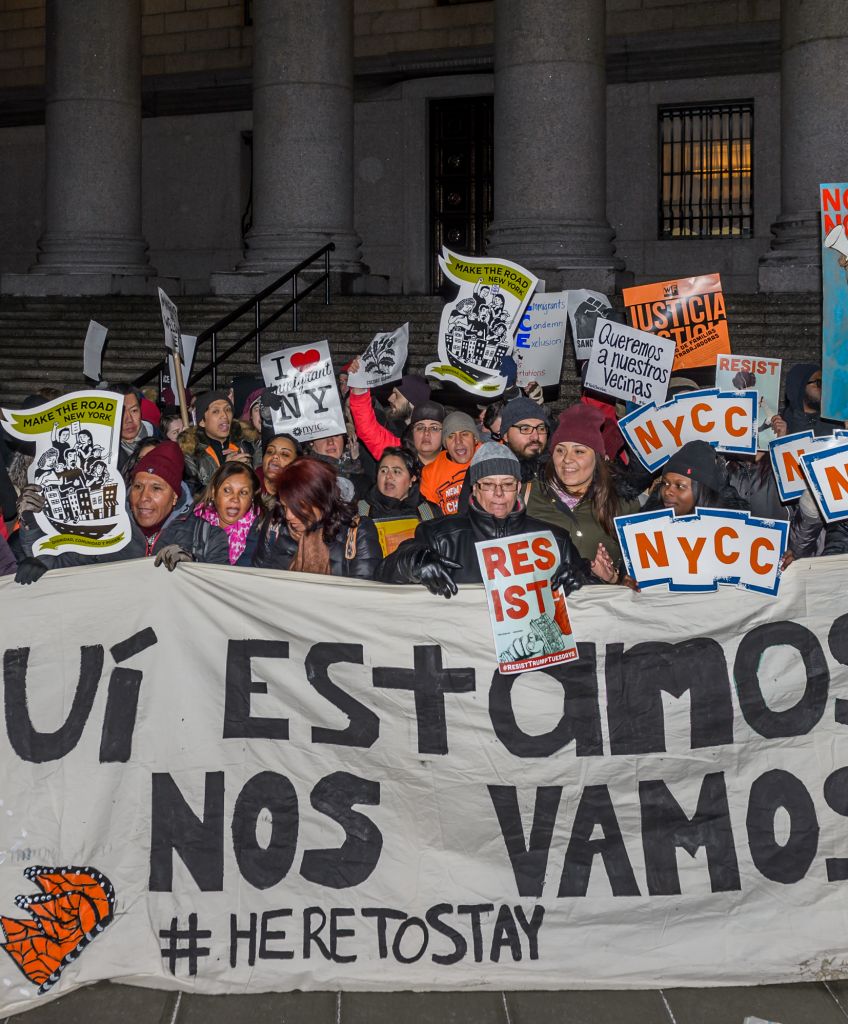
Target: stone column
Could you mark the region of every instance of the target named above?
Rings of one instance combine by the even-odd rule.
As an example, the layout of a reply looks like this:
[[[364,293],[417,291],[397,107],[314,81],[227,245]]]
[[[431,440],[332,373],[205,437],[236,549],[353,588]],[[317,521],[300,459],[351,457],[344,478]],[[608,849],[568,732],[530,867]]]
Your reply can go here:
[[[361,272],[359,241],[353,227],[353,0],[254,0],[253,125],[253,225],[248,234],[241,272],[264,272],[279,275],[331,240],[337,245],[331,261],[334,270],[351,273]]]
[[[614,257],[613,232],[606,219],[606,123],[605,0],[572,0],[564,6],[560,0],[495,0],[494,222],[490,231],[488,253],[516,260],[545,279],[549,290],[558,287],[591,287],[607,292],[616,286],[616,272],[624,265]]]
[[[759,286],[761,291],[814,292],[821,288],[819,185],[825,182],[848,180],[845,157],[848,122],[848,78],[845,59],[848,52],[848,27],[843,6],[826,0],[781,0],[782,59],[781,68],[781,212],[773,226],[771,249],[760,261]]]
[[[119,276],[146,277],[156,272],[149,266],[141,230],[141,0],[46,0],[46,171],[45,230],[40,240],[37,261],[29,273],[51,275],[93,275],[102,281],[91,280],[91,291],[116,290],[107,280]]]

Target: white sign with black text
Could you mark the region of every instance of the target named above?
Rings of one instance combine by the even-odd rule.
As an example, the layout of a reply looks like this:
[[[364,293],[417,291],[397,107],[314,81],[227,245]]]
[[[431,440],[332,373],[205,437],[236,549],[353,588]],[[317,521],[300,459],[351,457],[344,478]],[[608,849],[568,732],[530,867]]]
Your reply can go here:
[[[665,402],[675,351],[675,340],[651,334],[598,317],[595,327],[594,339],[584,384],[585,388],[642,406],[652,402],[659,405]]]
[[[286,433],[303,442],[347,433],[328,343],[324,340],[305,345],[285,348],[263,357],[260,364],[265,383],[272,393],[264,397],[277,433]]]

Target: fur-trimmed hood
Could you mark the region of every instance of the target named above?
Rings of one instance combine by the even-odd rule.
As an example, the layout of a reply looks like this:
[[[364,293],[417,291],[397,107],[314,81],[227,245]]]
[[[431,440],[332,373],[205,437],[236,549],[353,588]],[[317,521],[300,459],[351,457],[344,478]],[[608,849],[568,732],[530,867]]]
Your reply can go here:
[[[179,434],[178,443],[185,456],[195,457],[203,453],[210,444],[210,440],[201,426],[193,425]],[[234,419],[231,426],[229,440],[240,447],[254,447],[259,443],[260,437],[259,433],[251,426]]]

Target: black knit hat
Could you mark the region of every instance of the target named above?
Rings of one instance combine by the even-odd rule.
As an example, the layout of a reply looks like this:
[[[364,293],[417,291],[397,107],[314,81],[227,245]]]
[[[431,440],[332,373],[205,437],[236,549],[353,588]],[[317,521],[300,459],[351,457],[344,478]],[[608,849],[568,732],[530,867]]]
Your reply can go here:
[[[701,440],[695,440],[687,443],[669,459],[663,468],[663,474],[672,472],[699,482],[713,491],[718,492],[722,491],[724,483],[715,450],[708,444]]]
[[[210,405],[217,401],[226,401],[232,409],[232,404],[229,398],[228,392],[224,390],[215,390],[213,391],[208,391],[198,396],[196,400],[195,411],[196,423],[201,423]]]
[[[424,420],[431,420],[443,423],[446,416],[446,411],[443,405],[433,400],[429,400],[414,406],[410,422],[414,424]]]
[[[504,406],[501,416],[500,435],[504,436],[509,428],[524,420],[540,420],[550,427],[550,422],[544,408],[529,398],[522,395],[511,400]]]

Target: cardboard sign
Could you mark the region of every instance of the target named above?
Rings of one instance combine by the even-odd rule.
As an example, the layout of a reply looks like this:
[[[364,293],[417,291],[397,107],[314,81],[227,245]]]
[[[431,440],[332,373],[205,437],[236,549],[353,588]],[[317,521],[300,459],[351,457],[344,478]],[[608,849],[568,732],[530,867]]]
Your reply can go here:
[[[28,480],[40,486],[45,499],[45,509],[34,517],[43,534],[33,547],[33,556],[54,555],[68,551],[86,554],[101,554],[119,551],[129,543],[131,530],[125,499],[125,483],[117,468],[124,397],[104,391],[90,390],[75,392],[27,410],[0,410],[5,429],[14,437],[35,443],[36,452],[28,471]]]
[[[534,381],[542,387],[558,385],[560,381],[567,323],[567,292],[540,294],[536,292],[521,319],[515,338],[515,358],[518,366],[517,383],[521,388]]]
[[[197,336],[181,334],[181,343],[182,357],[181,362],[183,381],[187,387],[192,368],[197,342]],[[168,352],[168,367],[166,376],[163,380],[163,385],[175,388],[175,369],[173,352]]]
[[[109,330],[92,319],[88,327],[84,343],[83,356],[83,375],[96,383],[102,379],[102,357],[107,335]]]
[[[552,592],[550,582],[559,562],[559,552],[552,532],[543,531],[508,537],[502,540],[482,541],[475,544],[485,587],[499,670],[505,674],[530,671],[576,660],[578,655],[563,594]]]
[[[705,389],[681,394],[658,407],[652,404],[631,412],[619,421],[619,427],[628,443],[645,467],[652,471],[659,468],[688,441],[703,440],[722,452],[753,454],[756,450],[756,421],[758,398],[756,391],[721,392],[716,389]]]
[[[596,322],[595,334],[585,381],[586,388],[639,405],[665,403],[676,344],[671,340],[631,328],[599,317]]]
[[[720,585],[729,585],[774,596],[778,593],[780,578],[779,566],[788,541],[789,524],[784,521],[769,521],[735,510],[697,508],[692,515],[676,517],[671,508],[615,518],[616,529],[628,574],[636,580],[642,590],[662,586],[674,591],[704,592],[713,591]]]
[[[769,443],[777,437],[769,425],[770,421],[778,412],[780,405],[780,392],[781,360],[751,356],[721,354],[717,357],[715,387],[722,391],[756,390],[759,396],[757,422],[758,450],[768,451]]]
[[[845,443],[848,438],[848,430],[837,430],[834,434],[816,437],[812,431],[799,432],[776,439],[770,443],[769,450],[771,461],[781,500],[785,503],[798,499],[807,489],[807,482],[803,472],[801,460],[802,456],[808,453],[834,448]]]
[[[509,261],[466,257],[444,248],[439,264],[445,276],[460,287],[456,298],[445,305],[441,317],[438,340],[439,362],[430,363],[426,368],[427,376],[454,383],[467,392],[486,397],[495,397],[503,392],[507,382],[500,371],[504,356],[513,354],[515,332],[539,280],[523,267]]]
[[[820,185],[821,229],[822,311],[822,418],[844,421],[848,419],[848,265],[848,235],[845,230],[848,223],[848,183],[831,183]]]
[[[415,517],[373,520],[384,557],[394,552],[405,540],[413,538],[420,521]]]
[[[165,347],[171,352],[179,352],[182,356],[181,349],[181,336],[178,311],[177,307],[162,289],[158,287],[158,292],[165,339]]]
[[[595,331],[596,322],[599,317],[607,319],[614,310],[608,297],[598,292],[586,289],[578,289],[567,291],[568,300],[567,304],[569,324],[571,329],[571,335],[577,361],[585,361],[590,357]]]
[[[837,447],[813,452],[802,455],[801,464],[813,494],[825,520],[831,522],[848,519],[848,442]]]
[[[263,396],[263,402],[268,411],[274,430],[278,433],[286,433],[304,442],[319,438],[345,434],[346,428],[327,340],[286,348],[263,357],[260,364],[265,383],[272,393]]]
[[[376,334],[360,358],[360,371],[348,374],[348,383],[350,387],[369,389],[400,379],[406,362],[409,342],[409,322],[392,332],[385,332]]]
[[[730,352],[730,347],[725,304],[719,273],[655,283],[624,289],[622,293],[632,327],[675,340],[676,347],[674,369],[714,365],[717,354]]]

